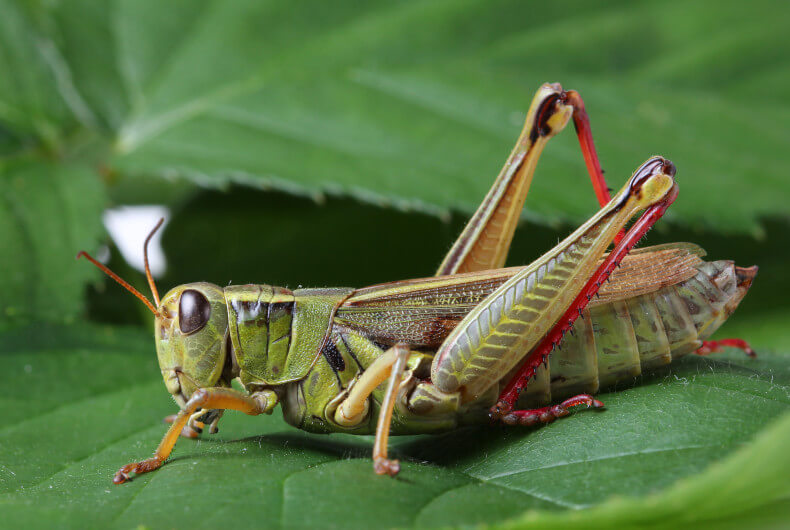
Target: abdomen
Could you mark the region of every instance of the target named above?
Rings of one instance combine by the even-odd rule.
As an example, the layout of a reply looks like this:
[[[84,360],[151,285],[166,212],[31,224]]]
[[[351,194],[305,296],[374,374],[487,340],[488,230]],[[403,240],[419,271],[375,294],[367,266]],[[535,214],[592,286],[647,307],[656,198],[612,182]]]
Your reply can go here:
[[[524,406],[539,406],[581,393],[595,393],[619,382],[631,380],[645,371],[669,364],[675,359],[696,351],[702,344],[729,316],[746,293],[756,272],[756,268],[746,269],[735,267],[731,261],[701,262],[694,277],[651,293],[615,302],[593,306],[584,312],[584,317],[577,320],[573,327],[573,332],[566,335],[560,347],[550,355],[548,367],[540,366],[535,380],[531,381],[520,404]]]

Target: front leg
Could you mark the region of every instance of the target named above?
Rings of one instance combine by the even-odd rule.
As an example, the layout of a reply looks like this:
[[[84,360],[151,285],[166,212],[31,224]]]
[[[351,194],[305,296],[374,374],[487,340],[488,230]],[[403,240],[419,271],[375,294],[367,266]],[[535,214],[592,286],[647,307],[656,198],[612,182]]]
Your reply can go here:
[[[179,436],[191,439],[197,439],[203,432],[207,425],[209,434],[216,434],[218,431],[218,424],[224,413],[224,409],[213,409],[209,410],[199,410],[189,417]],[[271,414],[276,405],[280,402],[276,393],[270,389],[264,389],[252,393],[252,397],[256,399],[261,403],[266,403],[266,408],[261,412],[267,414]],[[163,421],[168,424],[172,424],[177,419],[177,414],[173,414],[165,417]]]
[[[190,398],[183,410],[179,412],[151,458],[138,462],[131,463],[124,466],[114,475],[113,482],[117,485],[130,480],[130,473],[140,474],[152,471],[159,468],[170,455],[179,435],[187,424],[190,418],[200,409],[229,409],[238,410],[250,415],[257,415],[265,412],[269,405],[264,400],[222,387],[215,387],[204,389],[199,389]]]

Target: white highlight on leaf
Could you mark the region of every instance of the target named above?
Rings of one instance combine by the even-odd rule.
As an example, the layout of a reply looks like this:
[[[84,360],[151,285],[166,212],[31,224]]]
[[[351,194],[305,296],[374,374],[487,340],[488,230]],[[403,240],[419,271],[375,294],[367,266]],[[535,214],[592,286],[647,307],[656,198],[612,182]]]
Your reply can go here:
[[[149,244],[149,262],[152,274],[157,278],[166,272],[166,259],[161,244],[161,238],[170,217],[170,212],[168,208],[162,205],[147,205],[145,206],[122,206],[106,210],[103,214],[103,221],[106,228],[121,254],[128,264],[137,270],[144,272],[143,246],[145,239],[161,217],[165,217],[165,223],[156,233]]]

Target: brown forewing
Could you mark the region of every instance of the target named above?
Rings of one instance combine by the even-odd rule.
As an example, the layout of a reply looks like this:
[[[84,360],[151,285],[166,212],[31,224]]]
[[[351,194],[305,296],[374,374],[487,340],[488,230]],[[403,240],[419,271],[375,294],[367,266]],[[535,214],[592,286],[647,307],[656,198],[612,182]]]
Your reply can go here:
[[[356,290],[338,310],[335,319],[337,324],[353,329],[384,345],[402,341],[414,347],[436,348],[470,310],[482,301],[521,267],[507,268],[454,275],[408,280],[376,285]],[[591,301],[590,307],[649,293],[666,286],[682,282],[695,275],[705,253],[700,247],[690,243],[675,243],[634,250],[626,257],[599,291],[599,296]]]

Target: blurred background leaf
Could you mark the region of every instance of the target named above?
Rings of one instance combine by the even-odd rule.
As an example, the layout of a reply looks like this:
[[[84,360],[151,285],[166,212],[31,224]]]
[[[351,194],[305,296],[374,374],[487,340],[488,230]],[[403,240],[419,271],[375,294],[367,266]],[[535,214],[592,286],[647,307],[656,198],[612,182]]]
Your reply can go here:
[[[103,237],[100,214],[106,205],[105,188],[94,171],[82,166],[27,157],[0,162],[0,242],[0,327],[38,321],[72,322],[81,317],[84,309],[84,282],[98,277],[98,272],[75,261],[76,249],[96,247]]]
[[[545,3],[452,1],[306,2],[113,0],[106,2],[0,0],[0,372],[8,391],[1,400],[9,423],[0,435],[1,511],[23,525],[201,526],[220,519],[297,526],[363,524],[375,516],[385,524],[428,526],[514,520],[517,527],[721,524],[770,527],[788,521],[788,492],[780,487],[789,452],[786,419],[770,430],[761,429],[786,409],[789,343],[786,264],[790,259],[788,154],[790,102],[788,3],[764,0],[746,3],[626,1]],[[363,438],[318,438],[296,432],[273,417],[260,422],[232,416],[223,421],[223,441],[181,445],[166,472],[140,478],[127,488],[110,488],[105,478],[122,462],[148,454],[163,430],[157,419],[173,409],[160,380],[149,333],[150,317],[138,301],[73,257],[78,250],[110,251],[110,266],[145,291],[145,280],[125,262],[102,228],[101,211],[111,205],[160,203],[172,212],[162,240],[169,263],[159,289],[201,279],[219,284],[257,282],[291,286],[360,285],[430,275],[489,186],[518,134],[533,93],[545,81],[558,81],[584,95],[607,178],[617,188],[649,154],[665,154],[678,165],[681,196],[647,243],[690,240],[705,246],[711,258],[761,266],[754,288],[722,333],[749,338],[766,359],[750,364],[731,354],[721,359],[692,359],[629,390],[605,396],[610,408],[604,415],[580,414],[541,431],[465,431],[466,443],[448,435],[399,441],[412,481],[375,481],[365,459],[371,442]],[[541,161],[509,264],[531,262],[593,212],[596,204],[571,131],[551,141]],[[714,448],[596,461],[586,442],[630,452],[659,431],[673,444],[706,438]],[[520,462],[508,472],[515,484],[491,483],[486,466],[506,468],[512,456]],[[304,508],[315,482],[323,484],[327,497]],[[538,454],[547,464],[578,460],[577,466],[535,469]],[[192,503],[194,497],[221,499],[218,506]],[[336,511],[343,502],[354,502],[353,516]],[[606,501],[612,493],[633,498]]]
[[[312,196],[326,192],[435,213],[473,211],[520,129],[530,98],[541,82],[559,80],[586,96],[602,158],[616,188],[650,153],[666,153],[678,164],[683,192],[671,215],[681,223],[730,231],[757,231],[759,216],[788,213],[784,198],[790,191],[783,150],[790,138],[784,123],[790,114],[790,76],[784,68],[789,7],[782,2],[726,3],[711,9],[708,2],[573,2],[560,5],[503,2],[388,2],[357,4],[233,2],[229,3],[132,1],[10,4],[4,7],[10,73],[0,90],[0,101],[20,139],[31,135],[66,148],[76,123],[110,142],[101,159],[123,178],[147,176],[190,180],[204,186],[223,187],[231,182],[260,188],[272,187]],[[594,205],[584,181],[582,161],[568,133],[546,152],[529,204],[534,219],[580,221]],[[743,17],[759,11],[771,17]]]

